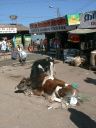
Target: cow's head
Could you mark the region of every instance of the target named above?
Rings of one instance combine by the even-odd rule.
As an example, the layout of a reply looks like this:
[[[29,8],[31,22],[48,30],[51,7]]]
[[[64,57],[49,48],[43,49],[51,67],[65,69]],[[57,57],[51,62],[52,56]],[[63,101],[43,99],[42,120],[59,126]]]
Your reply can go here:
[[[50,57],[46,57],[46,58],[39,60],[39,64],[43,67],[42,68],[45,72],[50,71],[50,66],[52,62],[54,66],[54,59]]]
[[[45,57],[47,58],[37,60],[33,63],[31,71],[30,78],[37,77],[42,74],[47,72],[50,71],[50,65],[53,63],[54,66],[54,59],[53,59],[50,57]]]

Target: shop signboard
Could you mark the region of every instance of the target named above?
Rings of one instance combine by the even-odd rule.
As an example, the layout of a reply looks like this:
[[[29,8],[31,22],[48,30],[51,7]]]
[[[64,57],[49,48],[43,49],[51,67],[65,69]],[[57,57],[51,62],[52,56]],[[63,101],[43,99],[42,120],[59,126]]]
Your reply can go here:
[[[56,26],[50,26],[46,27],[36,28],[30,29],[30,33],[39,33],[50,32],[63,31],[65,30],[65,25],[58,25]]]
[[[68,25],[76,25],[80,24],[80,14],[74,14],[72,15],[67,15],[67,19]]]
[[[15,46],[23,44],[22,43],[22,39],[21,35],[17,35],[15,41],[16,45],[15,43]]]
[[[87,12],[81,15],[80,20],[80,24],[79,28],[96,28],[96,11],[89,11],[91,12]]]
[[[30,24],[30,33],[39,33],[50,32],[63,31],[65,30],[66,22],[66,18],[64,17],[60,17],[62,18],[58,18],[45,21],[37,23],[34,23]]]
[[[17,33],[17,28],[8,28],[0,27],[0,34],[5,33]]]

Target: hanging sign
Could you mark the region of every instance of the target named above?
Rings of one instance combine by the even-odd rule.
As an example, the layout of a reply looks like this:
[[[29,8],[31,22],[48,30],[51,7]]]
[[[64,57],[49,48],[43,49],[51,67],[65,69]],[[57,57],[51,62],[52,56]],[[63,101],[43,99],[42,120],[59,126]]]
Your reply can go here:
[[[79,43],[80,41],[80,36],[76,34],[69,34],[68,37],[68,41],[75,43]]]
[[[31,44],[31,36],[29,35],[24,35],[24,42],[26,48],[27,46],[28,48],[29,44]]]
[[[68,25],[75,25],[80,24],[80,14],[76,14],[72,15],[67,15]]]
[[[15,41],[16,42],[15,46],[23,44],[22,43],[22,39],[21,35],[17,35]]]

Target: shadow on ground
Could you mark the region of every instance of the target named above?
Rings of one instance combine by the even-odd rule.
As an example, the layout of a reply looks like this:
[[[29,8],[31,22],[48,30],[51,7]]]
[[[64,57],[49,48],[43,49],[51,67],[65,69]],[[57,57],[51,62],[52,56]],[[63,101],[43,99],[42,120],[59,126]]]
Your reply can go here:
[[[88,83],[90,83],[96,85],[96,79],[91,78],[87,77],[84,81]]]
[[[79,128],[96,128],[96,122],[89,117],[88,115],[84,114],[84,113],[72,108],[70,108],[67,110],[71,113],[70,116],[71,121]]]

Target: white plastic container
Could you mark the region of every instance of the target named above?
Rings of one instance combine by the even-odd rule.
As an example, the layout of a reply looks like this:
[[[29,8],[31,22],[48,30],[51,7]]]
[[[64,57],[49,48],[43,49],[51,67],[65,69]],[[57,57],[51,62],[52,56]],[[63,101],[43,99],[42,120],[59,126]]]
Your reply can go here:
[[[91,66],[96,66],[96,50],[95,50],[91,52],[90,61]]]

